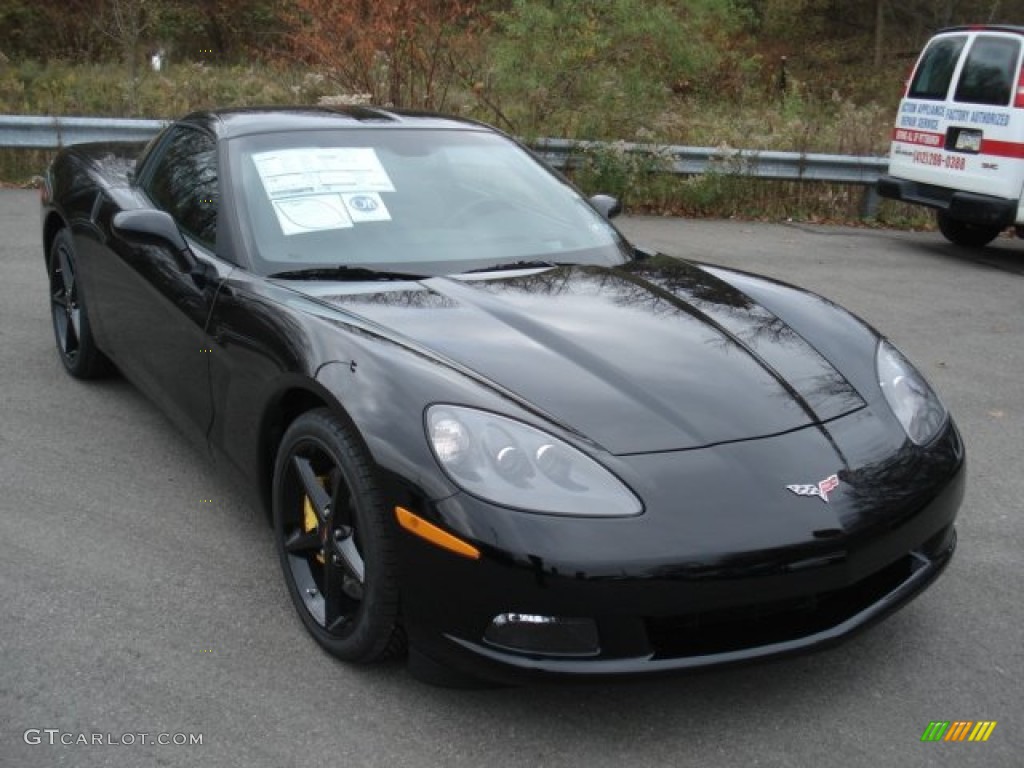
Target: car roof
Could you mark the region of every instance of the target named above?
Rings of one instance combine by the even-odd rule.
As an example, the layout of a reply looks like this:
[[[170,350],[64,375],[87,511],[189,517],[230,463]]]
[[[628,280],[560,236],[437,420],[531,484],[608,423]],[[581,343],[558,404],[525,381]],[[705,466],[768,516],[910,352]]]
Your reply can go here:
[[[954,32],[993,31],[1011,33],[1020,35],[1024,35],[1024,26],[1014,25],[1001,25],[975,24],[973,25],[954,26],[941,29],[937,34],[942,34]]]
[[[484,131],[492,129],[482,123],[433,113],[392,110],[362,106],[341,107],[310,106],[306,107],[254,107],[222,109],[190,113],[184,120],[204,124],[220,137],[226,139],[255,134],[309,130],[367,128],[398,129],[435,129]]]

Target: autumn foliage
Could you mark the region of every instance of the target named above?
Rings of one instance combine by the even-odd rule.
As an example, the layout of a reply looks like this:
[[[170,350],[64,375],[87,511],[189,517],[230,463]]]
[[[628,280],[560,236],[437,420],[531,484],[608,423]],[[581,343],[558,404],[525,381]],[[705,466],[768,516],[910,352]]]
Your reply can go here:
[[[372,103],[400,107],[441,110],[445,108],[450,88],[463,75],[458,63],[460,51],[470,44],[483,19],[475,3],[464,0],[352,0],[348,2],[333,0],[295,0],[288,39],[294,56],[317,67],[317,72],[337,82],[341,89],[355,96],[363,95]]]

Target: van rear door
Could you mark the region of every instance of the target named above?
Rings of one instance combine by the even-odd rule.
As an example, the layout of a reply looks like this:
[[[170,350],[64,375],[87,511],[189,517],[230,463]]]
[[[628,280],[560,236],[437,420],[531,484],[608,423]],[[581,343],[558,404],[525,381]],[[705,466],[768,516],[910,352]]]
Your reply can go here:
[[[894,129],[890,165],[890,175],[938,187],[1019,200],[1024,182],[1024,110],[1014,106],[1017,101],[1024,108],[1024,93],[1018,93],[1022,35],[994,30],[956,30],[935,36],[923,52],[914,71]]]

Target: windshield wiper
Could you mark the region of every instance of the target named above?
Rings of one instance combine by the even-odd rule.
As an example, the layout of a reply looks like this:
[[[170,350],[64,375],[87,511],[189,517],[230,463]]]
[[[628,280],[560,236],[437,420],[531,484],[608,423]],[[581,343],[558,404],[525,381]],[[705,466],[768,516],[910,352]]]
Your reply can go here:
[[[372,281],[403,280],[421,280],[428,276],[414,274],[373,269],[364,267],[342,266],[333,267],[318,267],[279,272],[268,275],[269,278],[300,280]]]
[[[459,274],[470,274],[484,272],[534,268],[553,268],[561,266],[571,266],[567,264],[560,264],[555,262],[544,260],[519,260],[521,261],[510,262],[487,266],[465,271]]]

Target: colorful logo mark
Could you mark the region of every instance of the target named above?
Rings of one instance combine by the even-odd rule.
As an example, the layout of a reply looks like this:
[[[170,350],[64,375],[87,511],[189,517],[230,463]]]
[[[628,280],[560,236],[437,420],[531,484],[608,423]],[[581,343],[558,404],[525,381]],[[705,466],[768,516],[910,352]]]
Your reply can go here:
[[[979,742],[988,741],[998,721],[931,721],[921,737],[921,742],[948,741],[966,741]]]
[[[350,198],[348,204],[358,211],[366,213],[372,212],[377,210],[378,206],[377,202],[372,197],[364,195],[358,195]]]
[[[798,496],[816,496],[820,498],[827,504],[829,501],[829,494],[839,486],[839,480],[837,475],[833,474],[816,484],[799,485],[787,485],[786,488]]]

